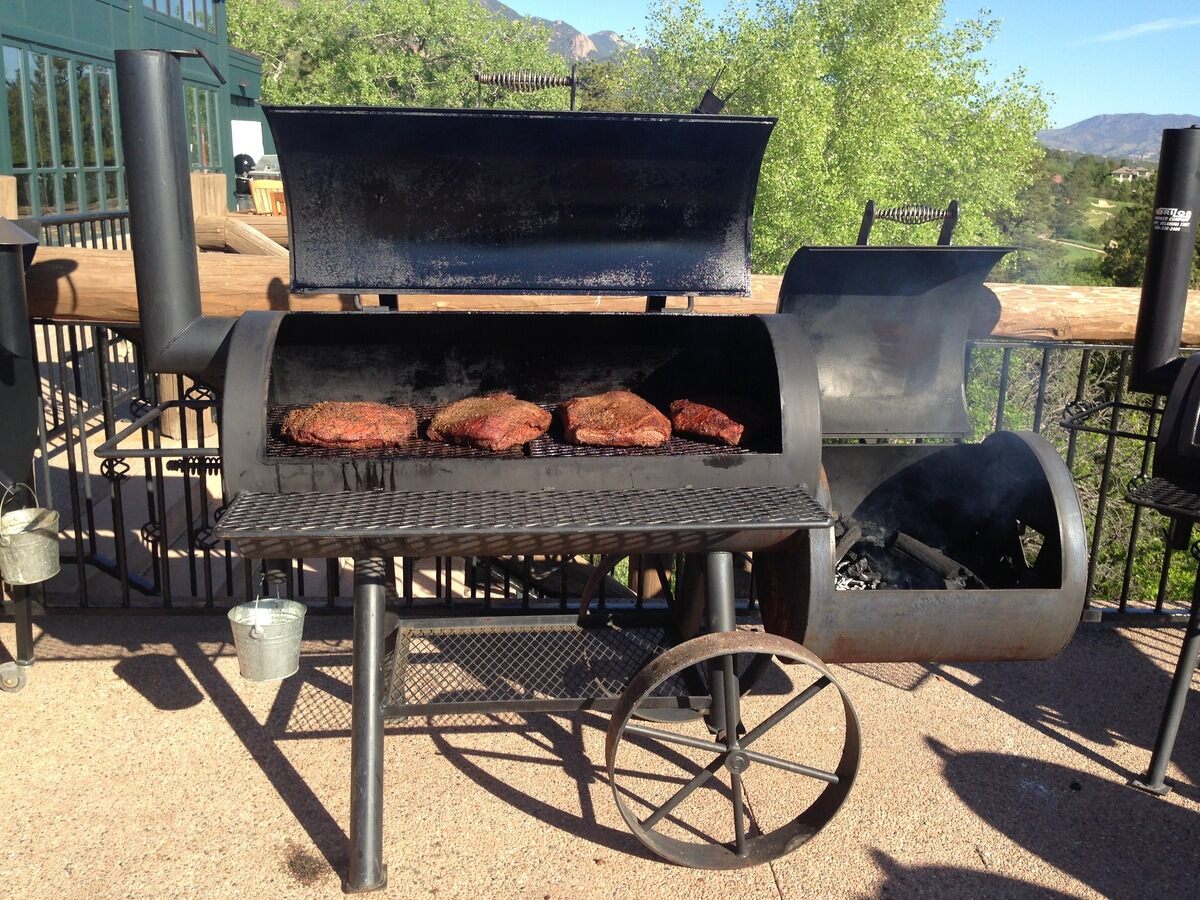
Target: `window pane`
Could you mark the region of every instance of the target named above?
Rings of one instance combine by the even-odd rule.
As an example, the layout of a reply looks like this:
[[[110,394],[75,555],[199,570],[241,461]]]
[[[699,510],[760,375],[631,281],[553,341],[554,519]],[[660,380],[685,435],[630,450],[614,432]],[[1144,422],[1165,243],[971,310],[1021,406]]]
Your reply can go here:
[[[92,92],[92,64],[78,63],[76,67],[76,86],[78,98],[83,165],[92,166],[97,164],[96,138],[94,128]]]
[[[3,61],[13,166],[19,169],[28,166],[27,145],[23,99],[23,83],[21,61],[22,51],[17,48],[5,46],[3,50]]]
[[[193,0],[183,0],[183,20],[188,23],[195,23],[193,5]]]
[[[177,18],[182,18],[182,13],[181,0],[170,0],[171,9],[170,10],[170,15]]]
[[[52,167],[56,165],[53,154],[49,103],[48,62],[45,56],[38,54],[31,54],[30,82],[31,86],[34,148],[34,164],[40,167]]]
[[[209,32],[216,33],[216,20],[213,0],[204,0],[207,29]]]
[[[207,168],[215,164],[214,153],[215,148],[212,138],[211,124],[212,119],[209,113],[210,97],[210,92],[202,90],[199,94],[199,128],[201,139],[201,161],[203,166]]]
[[[116,209],[120,207],[120,200],[118,188],[118,172],[110,170],[105,173],[106,198],[105,209]]]
[[[86,174],[86,181],[88,204],[89,211],[98,211],[100,208],[100,177],[99,173],[91,172]]]
[[[100,121],[100,135],[103,151],[102,157],[104,165],[117,165],[117,144],[115,134],[115,117],[113,111],[112,69],[105,66],[97,66],[95,71]]]
[[[41,215],[58,213],[59,207],[56,179],[53,173],[39,173],[38,180],[40,196]]]
[[[192,167],[199,166],[199,142],[197,134],[196,89],[188,85],[185,89],[185,101],[186,127],[189,151],[189,161]]]
[[[53,61],[54,91],[61,166],[72,167],[76,165],[76,156],[71,97],[72,81],[72,67],[69,60],[55,57]]]
[[[17,187],[17,193],[18,215],[23,217],[32,215],[31,186],[32,175],[19,175],[16,177]]]
[[[78,212],[80,208],[79,199],[79,173],[75,172],[65,172],[63,175],[63,213],[70,213]]]

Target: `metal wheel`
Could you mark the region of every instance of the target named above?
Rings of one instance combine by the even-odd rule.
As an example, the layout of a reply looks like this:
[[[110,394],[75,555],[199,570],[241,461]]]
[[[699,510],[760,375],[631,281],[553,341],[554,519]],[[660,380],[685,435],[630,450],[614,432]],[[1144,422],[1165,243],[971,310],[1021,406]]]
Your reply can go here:
[[[26,667],[13,662],[0,665],[0,691],[15,693],[24,688],[27,682]]]
[[[677,864],[706,869],[736,869],[769,862],[801,846],[833,818],[851,789],[861,755],[858,718],[846,693],[818,657],[789,639],[771,634],[735,631],[709,634],[685,642],[658,656],[636,675],[621,696],[607,732],[606,757],[609,778],[620,813],[635,836],[658,855]],[[677,723],[671,730],[636,723],[639,706],[661,686],[690,670],[711,673],[713,705],[704,719],[718,728],[715,738],[704,724]],[[787,679],[801,686],[790,687],[780,703],[773,694],[750,697],[739,688],[739,676],[763,657],[799,664],[786,668]],[[836,693],[819,702],[820,728],[796,712],[832,685]],[[803,764],[783,756],[829,758],[828,769]],[[842,735],[831,745],[829,715]],[[787,723],[792,726],[765,740],[769,733]],[[774,745],[772,753],[761,752],[766,744]]]

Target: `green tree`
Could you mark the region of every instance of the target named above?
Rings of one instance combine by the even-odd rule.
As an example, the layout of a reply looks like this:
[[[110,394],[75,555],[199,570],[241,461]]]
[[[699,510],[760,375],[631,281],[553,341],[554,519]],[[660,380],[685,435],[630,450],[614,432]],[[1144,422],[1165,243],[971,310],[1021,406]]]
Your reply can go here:
[[[1108,251],[1101,265],[1101,272],[1117,286],[1141,286],[1144,275],[1156,178],[1151,177],[1140,181],[1135,185],[1131,204],[1123,209],[1105,225],[1103,232],[1108,242]],[[1200,288],[1200,239],[1193,255],[1190,283],[1191,288]]]
[[[227,0],[230,43],[263,57],[263,102],[277,104],[345,104],[459,107],[476,105],[534,108],[566,108],[568,97],[561,89],[519,95],[487,87],[481,95],[472,75],[477,71],[531,70],[550,73],[567,73],[565,60],[549,53],[547,30],[523,20],[512,22],[491,13],[472,0]]]
[[[1042,153],[1033,136],[1046,121],[1046,106],[1039,89],[1028,84],[1021,73],[994,84],[980,52],[996,33],[995,22],[971,20],[943,30],[944,8],[941,0],[764,0],[732,4],[720,22],[707,17],[699,0],[664,0],[651,8],[643,52],[625,54],[621,65],[631,103],[655,111],[688,111],[723,67],[722,92],[734,92],[728,111],[779,117],[764,162],[755,213],[754,265],[757,271],[780,271],[798,245],[853,242],[866,199],[885,204],[962,202],[957,241],[981,244],[999,239],[996,216],[1016,211],[1020,191],[1031,183],[1034,164]],[[872,241],[933,242],[935,224],[913,229],[879,226]]]

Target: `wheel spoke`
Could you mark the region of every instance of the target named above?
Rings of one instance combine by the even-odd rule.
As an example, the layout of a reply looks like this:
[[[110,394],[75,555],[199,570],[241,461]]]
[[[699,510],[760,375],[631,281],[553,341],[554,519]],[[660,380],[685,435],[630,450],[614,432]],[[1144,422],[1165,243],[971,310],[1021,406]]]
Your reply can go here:
[[[743,858],[746,854],[746,841],[742,778],[739,773],[733,772],[730,774],[733,805],[733,810],[735,837],[735,848],[738,856]]]
[[[833,773],[791,762],[754,751],[743,749],[743,753],[752,761],[793,773],[807,776],[833,784],[839,783],[839,777]]]
[[[728,749],[733,750],[739,746],[737,731],[740,724],[740,697],[739,684],[735,672],[735,658],[731,655],[726,655],[722,661],[724,718],[726,734],[726,742]]]
[[[823,676],[742,737],[740,744],[743,748],[747,747],[831,683],[827,676]]]
[[[647,818],[641,821],[641,825],[648,830],[653,829],[658,822],[670,813],[695,790],[707,781],[723,765],[724,757],[719,755],[707,767],[696,774],[693,778]]]
[[[670,743],[674,743],[693,748],[718,753],[725,753],[727,748],[719,743],[642,725],[631,723],[624,728],[626,733]]]

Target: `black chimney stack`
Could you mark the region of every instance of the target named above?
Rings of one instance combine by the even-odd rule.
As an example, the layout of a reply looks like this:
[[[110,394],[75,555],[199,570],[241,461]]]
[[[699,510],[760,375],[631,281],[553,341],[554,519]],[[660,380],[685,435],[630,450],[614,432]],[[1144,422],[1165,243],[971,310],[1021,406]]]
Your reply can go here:
[[[1164,129],[1162,138],[1158,176],[1132,361],[1131,389],[1146,393],[1169,394],[1182,363],[1177,351],[1181,342],[1189,281],[1197,230],[1197,208],[1200,204],[1200,126],[1180,129]]]

